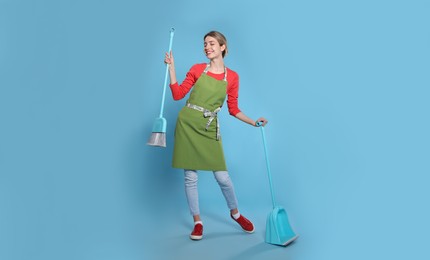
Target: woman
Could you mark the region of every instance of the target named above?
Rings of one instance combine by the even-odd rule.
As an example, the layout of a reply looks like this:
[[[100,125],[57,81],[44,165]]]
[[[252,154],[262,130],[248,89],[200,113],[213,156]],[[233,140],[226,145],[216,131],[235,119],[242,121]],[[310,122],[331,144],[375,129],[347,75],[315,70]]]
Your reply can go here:
[[[220,32],[212,31],[204,35],[204,52],[210,63],[196,64],[190,69],[181,85],[177,83],[173,56],[172,52],[165,55],[165,63],[169,64],[170,86],[174,100],[179,100],[185,97],[189,91],[193,88],[184,108],[180,111],[177,121],[175,132],[173,167],[184,169],[185,179],[185,189],[189,208],[194,220],[194,228],[190,236],[191,240],[200,240],[203,236],[203,224],[200,217],[197,186],[198,175],[197,170],[213,171],[214,176],[218,183],[229,207],[231,218],[237,222],[245,232],[254,233],[253,223],[239,213],[233,185],[228,173],[224,157],[217,116],[227,96],[227,102],[229,113],[245,123],[256,126],[256,122],[262,122],[264,126],[268,121],[264,118],[260,118],[255,121],[245,115],[238,107],[238,95],[239,79],[238,74],[224,65],[224,57],[228,51],[226,38]]]

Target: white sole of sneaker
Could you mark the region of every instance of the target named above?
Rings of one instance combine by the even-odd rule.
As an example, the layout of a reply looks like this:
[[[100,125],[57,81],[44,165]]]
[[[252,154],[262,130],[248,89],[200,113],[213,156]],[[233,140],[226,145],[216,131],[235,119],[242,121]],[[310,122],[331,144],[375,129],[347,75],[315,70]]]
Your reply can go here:
[[[249,234],[254,233],[255,229],[254,229],[251,231],[249,231],[242,229],[244,232],[249,233]]]
[[[203,236],[200,236],[190,235],[190,239],[193,240],[201,240]]]

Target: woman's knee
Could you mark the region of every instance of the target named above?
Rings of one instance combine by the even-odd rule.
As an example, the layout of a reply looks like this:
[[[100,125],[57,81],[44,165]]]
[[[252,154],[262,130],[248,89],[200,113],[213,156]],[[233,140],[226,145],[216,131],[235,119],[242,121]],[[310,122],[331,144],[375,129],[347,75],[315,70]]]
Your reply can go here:
[[[227,171],[215,171],[214,174],[217,181],[220,186],[225,187],[231,186],[231,180],[229,175]]]
[[[195,185],[197,183],[198,179],[198,175],[196,171],[194,170],[186,170],[184,171],[185,179],[185,185]]]

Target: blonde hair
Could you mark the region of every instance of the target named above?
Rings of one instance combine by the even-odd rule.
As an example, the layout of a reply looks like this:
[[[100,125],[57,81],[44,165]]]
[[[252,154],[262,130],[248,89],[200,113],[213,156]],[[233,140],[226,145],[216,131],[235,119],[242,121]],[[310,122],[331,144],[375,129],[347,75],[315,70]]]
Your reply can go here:
[[[223,52],[222,51],[222,56],[224,59],[224,56],[228,53],[227,40],[225,36],[221,33],[217,31],[211,31],[204,36],[204,40],[209,36],[215,38],[222,47],[224,44],[225,48]]]

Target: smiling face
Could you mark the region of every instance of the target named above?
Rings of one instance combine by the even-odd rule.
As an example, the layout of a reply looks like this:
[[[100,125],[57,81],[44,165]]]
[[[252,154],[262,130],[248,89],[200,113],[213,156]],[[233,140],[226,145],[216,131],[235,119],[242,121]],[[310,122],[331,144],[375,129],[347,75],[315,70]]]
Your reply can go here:
[[[220,44],[217,39],[211,36],[206,36],[204,40],[204,51],[208,59],[213,59],[225,56],[223,54],[224,50],[225,52],[226,46],[224,45],[220,45]]]
[[[221,33],[217,31],[210,31],[203,37],[204,43],[204,51],[206,55],[209,59],[220,58],[224,58],[227,53],[228,53],[227,40],[225,36]],[[221,52],[221,56],[219,56],[220,54]]]

